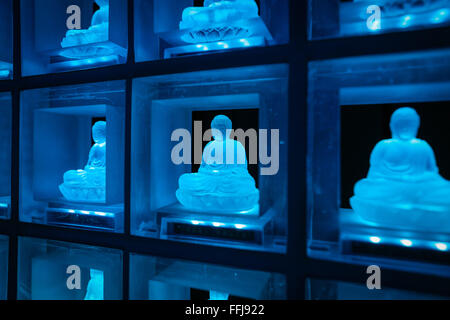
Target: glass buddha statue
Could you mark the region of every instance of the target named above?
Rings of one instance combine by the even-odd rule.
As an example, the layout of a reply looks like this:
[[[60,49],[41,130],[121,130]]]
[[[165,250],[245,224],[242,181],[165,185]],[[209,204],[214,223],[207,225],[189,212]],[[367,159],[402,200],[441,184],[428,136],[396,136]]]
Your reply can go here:
[[[65,171],[64,178],[64,183],[59,186],[60,191],[67,200],[77,202],[86,202],[105,203],[106,167],[106,122],[102,121],[97,121],[92,128],[92,136],[95,143],[90,149],[88,161],[84,169]]]
[[[214,41],[228,40],[253,36],[246,20],[258,17],[258,7],[254,0],[204,0],[204,7],[189,7],[183,10],[182,19],[180,23],[180,30],[189,29],[189,32],[182,36],[182,40],[189,43],[209,42]]]
[[[258,204],[259,198],[259,191],[255,186],[255,182],[251,175],[248,173],[245,149],[240,142],[230,138],[232,127],[232,123],[230,119],[222,114],[214,118],[211,124],[213,140],[206,145],[203,152],[201,165],[197,173],[191,173],[183,174],[179,179],[179,188],[176,192],[176,196],[180,203],[190,210],[199,211],[207,211],[213,213],[237,213],[253,209]]]
[[[420,123],[420,118],[414,109],[407,107],[396,109],[392,115],[390,123],[392,138],[380,141],[373,150],[370,159],[370,167],[367,178],[361,180],[356,183],[354,189],[354,195],[350,200],[351,205],[355,212],[366,220],[390,227],[432,231],[441,230],[450,231],[450,183],[439,175],[433,150],[427,142],[416,138]]]
[[[93,15],[91,22],[91,26],[87,29],[75,30],[68,30],[61,43],[62,48],[67,48],[63,50],[62,55],[68,58],[76,59],[111,54],[111,52],[105,52],[108,50],[106,46],[98,45],[100,46],[80,47],[84,45],[104,42],[108,41],[109,27],[109,0],[94,0],[100,7]]]

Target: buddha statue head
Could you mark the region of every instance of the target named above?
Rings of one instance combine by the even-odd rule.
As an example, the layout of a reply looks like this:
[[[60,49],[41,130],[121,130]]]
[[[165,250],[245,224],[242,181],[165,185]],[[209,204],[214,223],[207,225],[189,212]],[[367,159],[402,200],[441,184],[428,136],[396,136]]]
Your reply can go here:
[[[420,124],[420,118],[416,111],[412,108],[408,107],[404,107],[398,109],[392,114],[390,122],[390,128],[394,139],[407,140],[414,139],[417,135]]]
[[[100,144],[106,142],[106,122],[104,121],[97,121],[92,128],[92,136],[95,143]]]
[[[226,116],[222,115],[218,115],[213,119],[211,124],[212,134],[215,140],[221,141],[224,140],[229,139],[231,133],[232,125],[232,121]],[[222,134],[217,134],[219,133],[216,131],[218,131]]]

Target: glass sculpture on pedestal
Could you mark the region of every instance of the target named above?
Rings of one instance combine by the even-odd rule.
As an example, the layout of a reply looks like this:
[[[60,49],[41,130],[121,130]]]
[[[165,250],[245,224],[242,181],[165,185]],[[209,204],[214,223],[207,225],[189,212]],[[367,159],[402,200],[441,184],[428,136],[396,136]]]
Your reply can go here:
[[[64,183],[59,186],[60,191],[67,200],[77,202],[93,202],[98,203],[105,202],[106,167],[106,122],[102,121],[97,121],[92,129],[92,135],[95,142],[90,151],[88,162],[83,170],[73,170],[67,171],[64,175]]]
[[[450,183],[439,175],[433,150],[427,142],[416,138],[420,123],[420,117],[413,108],[405,107],[396,110],[391,117],[390,126],[393,138],[379,142],[372,152],[370,160],[370,168],[367,178],[363,179],[356,183],[354,190],[355,195],[350,200],[352,207],[356,213],[365,219],[382,225],[417,230],[450,232]]]
[[[202,163],[198,173],[190,173],[182,175],[179,180],[179,188],[176,193],[177,199],[186,207],[191,210],[198,211],[229,212],[244,211],[250,210],[258,205],[259,193],[254,180],[247,170],[247,163],[245,150],[241,143],[230,138],[230,134],[232,129],[232,123],[230,119],[223,115],[216,116],[211,124],[212,132],[214,139],[204,148],[202,159]]]
[[[114,54],[113,49],[100,43],[108,41],[109,25],[109,0],[97,0],[95,1],[101,8],[95,12],[91,21],[91,26],[87,29],[75,30],[68,30],[61,43],[61,47],[64,48],[60,55],[67,58],[76,59],[100,56],[108,56]],[[85,46],[89,44],[92,46]]]
[[[265,24],[258,14],[259,8],[254,0],[205,0],[203,7],[189,7],[184,9],[182,15],[182,19],[179,24],[179,30],[175,35],[174,33],[162,34],[161,37],[169,43],[173,45],[191,44],[179,47],[169,48],[165,50],[165,58],[192,53],[201,53],[207,51],[219,51],[236,48],[241,48],[253,46],[264,46],[267,39],[272,41],[272,37]]]
[[[206,42],[226,40],[249,37],[253,35],[253,33],[247,19],[258,17],[258,7],[254,0],[204,0],[204,7],[191,7],[187,8],[183,11],[182,20],[180,23],[180,30],[191,30],[182,36],[183,41],[190,43]]]

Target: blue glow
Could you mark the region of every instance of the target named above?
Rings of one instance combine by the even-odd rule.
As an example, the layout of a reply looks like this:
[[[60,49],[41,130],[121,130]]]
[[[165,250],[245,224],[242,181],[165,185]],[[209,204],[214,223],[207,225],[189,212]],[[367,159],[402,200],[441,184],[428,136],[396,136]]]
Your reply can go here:
[[[219,227],[224,226],[226,225],[223,223],[218,222],[214,222],[211,224],[215,227]]]
[[[447,251],[448,249],[448,248],[447,244],[443,243],[435,243],[435,246],[438,250],[443,251]]]
[[[9,78],[10,76],[10,72],[11,74],[10,70],[6,69],[4,70],[0,70],[0,79]]]
[[[195,225],[198,225],[203,224],[205,223],[200,221],[194,220],[192,220],[191,223]]]
[[[179,188],[176,192],[176,196],[179,202],[184,206],[194,211],[222,212],[239,213],[239,211],[248,210],[258,205],[259,197],[259,191],[255,186],[255,182],[252,176],[248,173],[245,149],[240,142],[230,139],[230,135],[232,127],[232,123],[230,119],[222,114],[214,118],[211,124],[214,140],[208,143],[203,152],[201,165],[198,173],[193,173],[183,174],[179,179]]]
[[[9,204],[5,203],[0,203],[0,208],[8,208],[9,206]]]
[[[351,205],[355,212],[366,220],[375,222],[385,226],[400,226],[415,229],[433,230],[449,225],[450,219],[448,213],[450,209],[450,182],[440,176],[433,151],[427,142],[416,137],[420,124],[420,117],[414,109],[408,107],[404,107],[396,110],[391,117],[390,126],[393,138],[380,141],[373,150],[370,159],[370,168],[367,177],[357,182],[354,188],[354,195],[350,200]],[[429,219],[430,215],[435,219]]]
[[[234,225],[236,229],[243,229],[247,227],[245,224],[236,224]]]
[[[72,170],[65,172],[64,177],[64,183],[59,186],[60,191],[67,200],[79,202],[105,202],[106,196],[106,122],[102,121],[97,121],[92,128],[92,136],[95,142],[90,151],[88,161],[84,169]],[[81,211],[83,213],[87,212]]]
[[[449,10],[447,9],[442,9],[438,11],[433,15],[433,16],[431,20],[432,23],[440,23],[447,19],[449,15]]]
[[[212,301],[216,300],[220,301],[221,300],[227,300],[229,299],[229,295],[228,293],[224,293],[212,290],[210,292],[210,296],[209,300],[213,300]]]
[[[410,247],[414,244],[413,243],[411,240],[407,239],[401,239],[400,241],[402,245],[407,246],[405,247]]]
[[[369,238],[370,241],[374,243],[379,243],[381,242],[381,238],[374,236],[373,236]]]
[[[410,25],[412,18],[412,16],[411,15],[408,15],[404,16],[400,25],[402,26],[400,27],[408,27]]]

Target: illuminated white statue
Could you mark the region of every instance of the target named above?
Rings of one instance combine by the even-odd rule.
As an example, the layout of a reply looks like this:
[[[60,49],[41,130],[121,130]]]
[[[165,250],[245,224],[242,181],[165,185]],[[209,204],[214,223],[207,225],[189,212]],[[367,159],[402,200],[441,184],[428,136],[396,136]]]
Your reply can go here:
[[[67,200],[78,202],[105,202],[106,167],[106,122],[102,121],[97,121],[92,128],[92,135],[95,143],[91,148],[88,161],[84,169],[74,170],[67,171],[64,175],[64,183],[59,186],[60,191]]]
[[[248,173],[246,155],[245,150],[241,143],[230,138],[232,123],[230,119],[222,114],[213,119],[211,126],[214,140],[208,143],[203,152],[201,165],[198,173],[193,173],[183,174],[179,179],[179,188],[176,192],[177,199],[186,207],[192,210],[199,211],[222,212],[234,212],[250,210],[257,206],[259,199],[259,191],[255,186],[255,182],[251,175]]]
[[[354,188],[354,196],[350,199],[351,205],[357,214],[368,220],[392,227],[404,227],[416,229],[429,228],[446,228],[450,231],[450,183],[439,175],[433,150],[427,142],[416,138],[420,123],[420,118],[414,109],[407,107],[396,109],[391,118],[390,125],[393,138],[380,141],[373,150],[370,159],[370,167],[368,177],[357,182]]]

